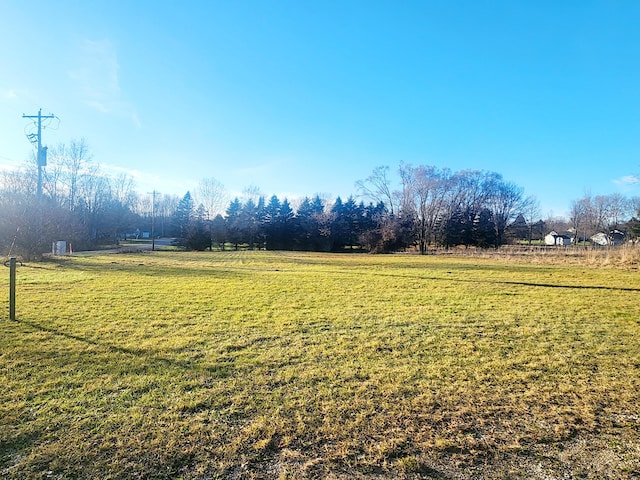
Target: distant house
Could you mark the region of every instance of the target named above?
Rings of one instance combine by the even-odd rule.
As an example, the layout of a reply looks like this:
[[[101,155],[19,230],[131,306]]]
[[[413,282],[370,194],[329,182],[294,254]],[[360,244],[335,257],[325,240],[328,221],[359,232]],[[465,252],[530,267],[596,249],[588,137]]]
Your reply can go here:
[[[564,234],[560,234],[554,231],[552,231],[545,236],[544,240],[546,245],[553,246],[562,246],[571,245],[572,241],[572,237],[568,235]]]
[[[619,245],[623,243],[625,238],[625,233],[618,230],[613,230],[607,235],[606,233],[602,232],[597,233],[591,237],[591,240],[594,244],[602,246],[608,246]]]

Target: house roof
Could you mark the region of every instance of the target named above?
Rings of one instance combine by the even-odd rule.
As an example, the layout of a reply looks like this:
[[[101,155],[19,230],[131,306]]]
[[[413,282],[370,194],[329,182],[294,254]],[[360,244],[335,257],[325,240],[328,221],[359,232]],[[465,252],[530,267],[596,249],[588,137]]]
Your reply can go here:
[[[573,237],[571,235],[569,232],[565,233],[562,233],[562,234],[555,231],[551,231],[546,235],[550,235],[554,237],[560,237],[569,239]]]

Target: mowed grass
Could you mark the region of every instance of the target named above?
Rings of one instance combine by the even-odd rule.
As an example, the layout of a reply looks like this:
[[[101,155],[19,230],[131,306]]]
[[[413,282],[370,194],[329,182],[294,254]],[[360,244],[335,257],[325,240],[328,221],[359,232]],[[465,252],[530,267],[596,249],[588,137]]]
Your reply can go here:
[[[590,267],[541,265],[491,259],[399,255],[385,256],[250,252],[204,253],[159,252],[82,257],[24,265],[18,269],[17,322],[0,319],[0,478],[201,479],[228,478],[634,478],[640,476],[640,279],[637,271]],[[0,287],[8,293],[8,269]]]

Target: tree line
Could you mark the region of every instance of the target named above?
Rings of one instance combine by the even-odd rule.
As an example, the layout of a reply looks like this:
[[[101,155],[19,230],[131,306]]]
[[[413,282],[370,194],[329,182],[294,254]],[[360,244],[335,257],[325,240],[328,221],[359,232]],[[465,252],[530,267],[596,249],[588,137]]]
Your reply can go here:
[[[180,202],[184,246],[191,249],[259,248],[281,250],[347,251],[360,250],[381,253],[415,248],[423,254],[436,247],[473,246],[484,248],[494,248],[518,240],[530,243],[543,238],[547,230],[547,222],[540,220],[540,208],[535,198],[524,196],[523,189],[494,172],[467,170],[456,172],[431,166],[415,166],[401,164],[399,168],[400,188],[393,190],[390,167],[377,167],[367,179],[356,182],[359,197],[368,199],[368,204],[351,196],[345,201],[339,197],[332,202],[316,197],[304,197],[294,208],[287,198],[281,200],[275,195],[269,198],[256,194],[242,202],[238,197],[232,200],[224,213],[209,219],[202,203],[196,208],[189,192]],[[639,200],[615,195],[588,197],[575,202],[581,205],[592,205],[598,209],[584,209],[585,215],[564,226],[568,229],[582,227],[585,234],[598,231],[609,232],[623,227],[633,239],[640,234],[636,217],[629,219],[630,211],[640,212]]]
[[[547,229],[561,224],[541,221],[537,200],[524,195],[523,189],[494,172],[475,170],[452,171],[434,166],[401,164],[396,172],[385,166],[375,168],[369,176],[355,183],[356,197],[330,199],[318,195],[297,199],[268,197],[252,186],[241,195],[230,200],[223,184],[212,178],[201,180],[193,194],[187,192],[184,196],[139,194],[132,179],[126,175],[108,176],[94,161],[85,140],[81,139],[49,149],[49,162],[42,180],[42,196],[36,196],[37,168],[35,158],[21,170],[3,171],[0,177],[0,242],[3,252],[31,257],[49,251],[54,240],[66,240],[79,251],[132,236],[146,236],[153,230],[156,235],[176,237],[187,248],[195,250],[241,248],[281,250],[393,252],[412,248],[424,254],[434,247],[474,246],[492,249],[516,240],[531,241],[542,238]],[[624,228],[632,235],[638,235],[638,220],[630,214],[640,215],[638,199],[628,199],[619,195],[586,197],[572,203],[571,216],[560,226],[587,234],[595,230],[602,231]]]
[[[509,228],[518,215],[526,208],[530,200],[523,197],[522,189],[493,172],[473,171],[453,172],[431,166],[413,166],[404,164],[400,166],[401,190],[393,190],[388,166],[377,168],[368,178],[357,183],[359,197],[368,199],[358,201],[352,196],[345,200],[340,197],[331,202],[317,196],[303,198],[294,208],[287,198],[281,200],[277,196],[249,198],[243,202],[238,198],[232,199],[225,212],[208,221],[202,208],[191,208],[193,214],[190,218],[184,217],[185,246],[197,249],[227,246],[253,248],[333,251],[362,250],[373,252],[391,252],[415,247],[422,253],[435,246],[475,245],[482,247],[498,247],[511,238]],[[180,203],[194,203],[189,194]]]
[[[108,177],[101,172],[98,164],[94,163],[86,141],[81,139],[49,149],[48,166],[44,171],[41,196],[36,195],[38,178],[37,161],[34,156],[22,169],[2,172],[0,179],[0,240],[4,254],[18,254],[29,258],[51,250],[51,242],[58,240],[66,240],[73,243],[79,250],[93,247],[108,238],[113,239],[122,231],[137,222],[136,208],[138,199],[133,180],[127,176]]]

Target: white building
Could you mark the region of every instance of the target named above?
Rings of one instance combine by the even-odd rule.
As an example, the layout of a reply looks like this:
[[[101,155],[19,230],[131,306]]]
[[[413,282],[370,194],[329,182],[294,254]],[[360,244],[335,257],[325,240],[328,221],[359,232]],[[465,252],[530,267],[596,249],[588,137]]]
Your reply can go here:
[[[564,234],[560,234],[554,231],[552,231],[545,236],[544,240],[546,245],[553,246],[564,246],[572,244],[572,238],[568,235]]]

